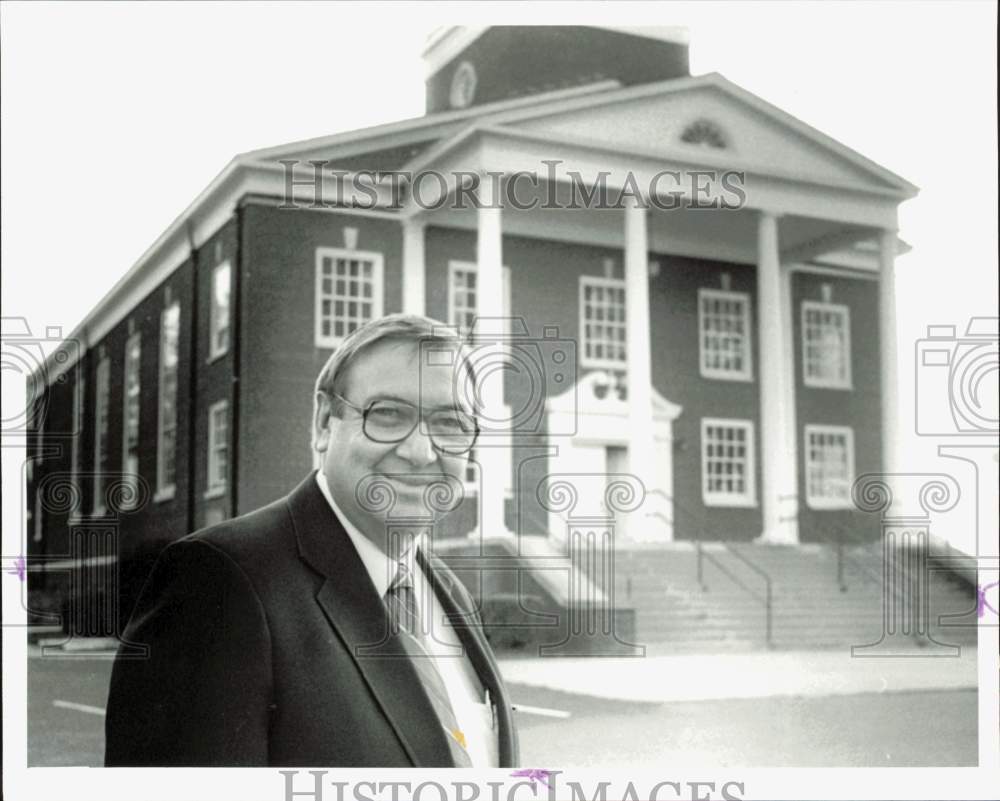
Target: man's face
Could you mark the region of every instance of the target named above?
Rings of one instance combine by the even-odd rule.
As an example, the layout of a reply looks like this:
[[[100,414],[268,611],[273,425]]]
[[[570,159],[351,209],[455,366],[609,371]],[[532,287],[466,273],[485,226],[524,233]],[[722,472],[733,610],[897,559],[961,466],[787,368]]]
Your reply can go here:
[[[335,502],[361,532],[382,549],[386,549],[385,517],[428,516],[433,512],[422,501],[427,483],[444,475],[462,481],[468,454],[456,456],[438,452],[419,424],[403,442],[378,444],[364,434],[362,414],[341,404],[341,417],[331,415],[329,399],[321,396],[316,421],[316,446],[322,457],[321,467]],[[375,400],[403,401],[419,408],[423,414],[440,409],[454,409],[456,403],[465,403],[455,397],[454,383],[455,367],[439,365],[421,367],[419,342],[384,340],[367,347],[359,353],[343,375],[337,393],[363,411]],[[385,475],[396,494],[395,504],[385,511],[374,512],[359,505],[356,494],[359,483],[373,474]],[[460,409],[471,415],[472,409],[463,404]]]

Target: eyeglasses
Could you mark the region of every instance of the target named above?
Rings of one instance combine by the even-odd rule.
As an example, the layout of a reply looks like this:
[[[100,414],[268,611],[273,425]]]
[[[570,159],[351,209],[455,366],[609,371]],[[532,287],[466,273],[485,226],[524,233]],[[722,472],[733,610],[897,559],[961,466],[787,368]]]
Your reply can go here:
[[[389,444],[402,442],[410,436],[421,420],[420,410],[415,406],[403,401],[387,399],[376,399],[365,408],[359,407],[336,393],[327,393],[363,416],[363,432],[367,438],[376,443]],[[438,409],[423,416],[423,421],[434,448],[440,452],[452,455],[461,455],[469,452],[474,446],[479,434],[479,426],[475,417],[457,409]]]

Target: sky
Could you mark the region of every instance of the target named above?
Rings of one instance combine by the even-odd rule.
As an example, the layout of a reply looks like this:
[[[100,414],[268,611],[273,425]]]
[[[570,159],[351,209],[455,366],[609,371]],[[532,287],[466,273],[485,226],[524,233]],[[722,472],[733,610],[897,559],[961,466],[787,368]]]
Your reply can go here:
[[[0,8],[0,123],[2,127],[2,314],[24,317],[35,334],[56,325],[67,335],[209,181],[239,152],[415,116],[423,113],[423,75],[420,53],[425,36],[437,25],[498,23],[681,25],[690,29],[692,73],[717,72],[918,185],[922,193],[900,209],[900,234],[914,249],[897,263],[901,396],[908,408],[914,396],[913,350],[928,325],[953,324],[963,331],[969,316],[997,316],[997,222],[996,5],[989,2],[861,3],[701,3],[409,4],[5,3]],[[903,445],[907,456],[933,468],[938,442],[909,435]],[[912,433],[912,410],[900,410],[903,429]]]

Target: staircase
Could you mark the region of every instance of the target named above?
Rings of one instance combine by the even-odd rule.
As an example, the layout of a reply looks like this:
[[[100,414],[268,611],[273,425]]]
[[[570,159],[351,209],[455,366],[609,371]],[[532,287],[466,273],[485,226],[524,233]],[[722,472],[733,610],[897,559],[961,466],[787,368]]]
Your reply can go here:
[[[700,583],[697,549],[688,542],[631,550],[616,551],[616,603],[635,608],[637,644],[661,643],[677,650],[728,650],[766,647],[766,575],[771,581],[772,630],[771,647],[783,648],[846,647],[877,642],[883,633],[882,558],[878,545],[845,548],[838,577],[838,549],[827,545],[780,546],[776,545],[704,543]],[[975,623],[975,590],[949,572],[931,570],[929,596],[932,637],[943,644],[975,645],[976,627],[938,626],[938,615],[966,613],[960,623]]]

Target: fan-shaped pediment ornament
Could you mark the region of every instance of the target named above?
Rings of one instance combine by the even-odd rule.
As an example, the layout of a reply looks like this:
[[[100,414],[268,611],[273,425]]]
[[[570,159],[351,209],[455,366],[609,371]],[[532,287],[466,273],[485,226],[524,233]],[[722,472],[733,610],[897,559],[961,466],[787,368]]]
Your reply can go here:
[[[706,119],[698,119],[688,125],[683,131],[680,138],[685,143],[710,147],[718,149],[725,149],[728,145],[727,138],[720,127],[715,123]]]

